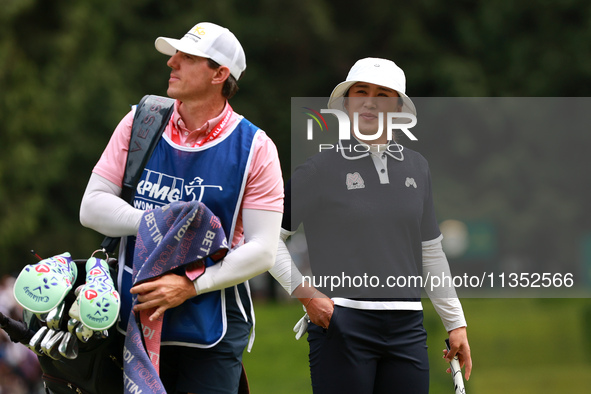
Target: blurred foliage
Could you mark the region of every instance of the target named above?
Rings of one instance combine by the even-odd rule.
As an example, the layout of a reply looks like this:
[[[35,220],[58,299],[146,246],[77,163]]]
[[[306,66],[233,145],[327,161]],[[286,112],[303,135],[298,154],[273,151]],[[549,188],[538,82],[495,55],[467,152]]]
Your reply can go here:
[[[278,145],[285,175],[289,175],[290,97],[327,96],[336,84],[343,80],[354,60],[368,56],[392,58],[407,72],[407,92],[413,97],[488,96],[588,97],[591,89],[591,23],[591,3],[583,0],[539,0],[532,2],[514,2],[507,0],[442,2],[433,0],[419,0],[411,2],[331,0],[219,0],[215,1],[89,0],[84,2],[28,0],[0,0],[0,231],[0,271],[13,272],[32,260],[27,251],[34,248],[42,257],[68,251],[81,259],[97,248],[102,236],[80,226],[77,211],[88,177],[120,118],[146,93],[165,95],[168,77],[167,58],[154,50],[153,41],[159,36],[180,37],[198,21],[210,21],[231,28],[246,50],[248,67],[232,106],[266,131]],[[583,173],[588,167],[586,148],[591,142],[589,132],[563,137],[557,129],[532,130],[507,136],[500,127],[484,134],[432,133],[410,148],[420,150],[431,162],[438,213],[443,217],[490,218],[499,226],[502,253],[539,258],[576,259],[577,238],[591,229],[590,214],[584,208],[590,196]]]

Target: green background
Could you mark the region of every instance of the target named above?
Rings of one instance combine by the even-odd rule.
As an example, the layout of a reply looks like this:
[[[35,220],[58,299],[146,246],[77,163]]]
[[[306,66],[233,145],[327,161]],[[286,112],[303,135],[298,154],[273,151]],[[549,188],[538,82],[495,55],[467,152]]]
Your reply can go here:
[[[68,251],[78,258],[89,257],[103,237],[79,225],[79,204],[89,176],[117,123],[145,93],[165,95],[168,77],[167,58],[154,50],[153,42],[159,35],[179,38],[198,21],[210,21],[229,27],[245,46],[248,68],[231,106],[266,131],[277,144],[285,177],[290,173],[290,97],[326,97],[357,59],[368,56],[392,58],[407,74],[407,93],[412,97],[588,97],[591,90],[591,3],[585,0],[485,1],[395,1],[305,0],[129,1],[0,0],[0,274],[17,274],[24,265],[35,261],[29,249],[45,257]],[[452,261],[452,268],[479,265],[518,272],[571,271],[577,275],[577,285],[589,284],[591,218],[589,178],[591,133],[547,127],[508,133],[502,122],[497,127],[484,130],[431,131],[412,146],[430,160],[437,217],[493,226],[495,250]],[[591,385],[589,299],[464,299],[475,368],[467,388],[469,393],[584,393]],[[269,293],[258,301],[257,341],[253,353],[245,356],[254,393],[309,392],[306,342],[293,339],[291,328],[301,316],[301,308],[293,302],[274,301]],[[426,299],[433,393],[451,392],[451,381],[440,358],[445,332]]]

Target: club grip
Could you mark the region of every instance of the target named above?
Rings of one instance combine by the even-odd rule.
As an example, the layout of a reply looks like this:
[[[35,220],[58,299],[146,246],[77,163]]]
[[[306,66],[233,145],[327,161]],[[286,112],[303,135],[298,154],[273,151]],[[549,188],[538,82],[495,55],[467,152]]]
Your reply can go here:
[[[458,357],[456,354],[450,363],[452,379],[453,379],[454,389],[456,394],[466,394],[466,393],[462,376],[462,373]],[[449,338],[446,338],[445,341],[448,352],[450,348]]]
[[[0,312],[0,326],[9,336],[12,342],[25,344],[28,343],[34,334],[33,330],[29,330],[25,323],[13,319],[5,315]]]

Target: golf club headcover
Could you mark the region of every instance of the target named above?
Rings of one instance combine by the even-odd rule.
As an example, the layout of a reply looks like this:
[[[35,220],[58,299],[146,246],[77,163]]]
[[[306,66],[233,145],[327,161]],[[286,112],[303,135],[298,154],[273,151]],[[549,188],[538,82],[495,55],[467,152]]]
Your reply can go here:
[[[43,260],[35,264],[25,266],[17,278],[14,285],[14,295],[17,302],[24,308],[35,313],[46,313],[57,307],[63,300],[75,282],[77,275],[77,268],[69,253],[66,252]]]
[[[108,265],[106,261],[92,256],[86,263],[86,283],[77,298],[77,302],[79,302],[79,316],[82,323],[89,328],[96,331],[105,330],[111,327],[117,321],[120,308],[120,298],[119,293],[115,290],[115,286],[113,280],[110,275]]]

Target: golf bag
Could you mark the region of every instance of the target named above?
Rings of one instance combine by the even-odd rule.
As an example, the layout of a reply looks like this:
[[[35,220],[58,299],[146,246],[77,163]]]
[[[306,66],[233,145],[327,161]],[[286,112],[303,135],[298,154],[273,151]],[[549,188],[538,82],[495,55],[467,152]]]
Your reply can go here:
[[[45,315],[33,312],[25,309],[22,323],[0,314],[0,327],[8,333],[12,341],[24,344],[36,352],[43,372],[43,378],[47,393],[52,394],[70,393],[107,394],[123,392],[123,355],[124,336],[118,332],[115,324],[106,330],[87,331],[86,334],[74,333],[76,327],[69,325],[68,312],[76,302],[77,296],[74,291],[67,291],[60,306],[60,318],[52,320],[51,330],[43,319]],[[143,97],[137,107],[132,128],[129,150],[124,177],[121,197],[128,202],[132,201],[136,187],[146,163],[172,115],[174,99],[148,95]],[[77,289],[84,283],[87,260],[73,260],[79,273],[71,289]],[[113,253],[117,246],[119,238],[106,237],[101,246],[103,253]],[[106,258],[111,278],[116,278],[117,260]],[[51,335],[57,340],[51,342]]]
[[[123,336],[113,326],[104,332],[98,332],[82,341],[78,339],[69,324],[68,312],[76,300],[75,291],[69,291],[60,305],[60,312],[53,317],[50,329],[46,320],[49,314],[38,315],[25,309],[23,313],[23,321],[17,321],[0,314],[0,328],[5,330],[13,342],[20,343],[32,349],[37,355],[43,373],[42,377],[47,394],[60,394],[77,393],[100,394],[123,392],[123,379],[122,360]],[[79,275],[73,285],[73,289],[83,285],[86,275]],[[84,273],[86,260],[74,260],[80,273]],[[116,261],[110,260],[111,275],[116,275]],[[46,348],[42,349],[42,343],[46,345],[51,336],[58,339]]]

